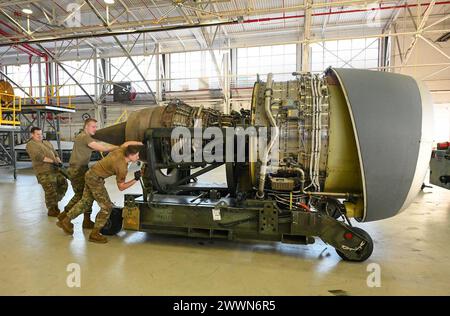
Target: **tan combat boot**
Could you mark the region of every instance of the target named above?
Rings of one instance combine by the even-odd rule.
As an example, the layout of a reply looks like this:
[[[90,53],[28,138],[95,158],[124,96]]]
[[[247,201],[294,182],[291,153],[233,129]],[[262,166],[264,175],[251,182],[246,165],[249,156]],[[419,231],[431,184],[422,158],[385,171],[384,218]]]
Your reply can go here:
[[[94,228],[91,233],[89,237],[89,241],[97,243],[107,243],[107,238],[103,236],[100,232],[100,229],[96,228]]]
[[[71,222],[70,218],[66,216],[62,221],[59,221],[55,224],[59,227],[62,228],[64,232],[70,235],[73,235],[73,225]]]
[[[84,217],[82,225],[83,230],[84,229],[93,229],[94,227],[94,223],[95,222],[91,221],[90,216],[92,214],[88,213],[84,213]]]
[[[48,214],[46,214],[50,217],[58,217],[58,216],[60,213],[59,209],[56,207],[57,208],[52,208],[48,210]]]

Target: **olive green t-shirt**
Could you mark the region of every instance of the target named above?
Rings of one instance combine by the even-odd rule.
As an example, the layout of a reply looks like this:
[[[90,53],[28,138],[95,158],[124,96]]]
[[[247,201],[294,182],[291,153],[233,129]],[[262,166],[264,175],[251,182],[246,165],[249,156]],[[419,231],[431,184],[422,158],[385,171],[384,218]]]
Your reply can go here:
[[[125,182],[125,180],[128,170],[128,165],[125,159],[125,148],[120,148],[110,153],[104,158],[95,164],[91,169],[96,175],[104,179],[109,177],[116,174],[116,179],[117,183],[121,183]]]
[[[91,143],[96,141],[89,134],[83,131],[76,136],[69,163],[71,166],[75,166],[82,167],[87,166],[90,160],[91,156],[93,150],[88,146]]]
[[[55,160],[58,155],[54,149],[51,143],[47,141],[38,142],[30,139],[26,146],[26,150],[32,162],[32,166],[36,174],[36,175],[54,170],[52,163],[47,163],[43,161],[45,157],[50,159]]]

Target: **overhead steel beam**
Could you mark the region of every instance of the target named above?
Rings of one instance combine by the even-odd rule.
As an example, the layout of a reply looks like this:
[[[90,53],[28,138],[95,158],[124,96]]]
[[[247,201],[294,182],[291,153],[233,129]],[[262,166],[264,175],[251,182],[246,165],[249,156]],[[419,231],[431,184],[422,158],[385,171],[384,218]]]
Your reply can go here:
[[[380,41],[379,53],[380,57],[379,60],[382,65],[386,66],[388,63],[388,55],[387,51],[388,47],[388,40],[382,40],[384,41]],[[402,11],[402,9],[398,9],[393,11],[389,19],[383,28],[382,33],[390,32],[392,25],[395,29],[395,23],[397,19]],[[408,2],[405,0],[401,0],[396,3],[396,6],[399,6],[403,4],[405,4]],[[397,45],[399,45],[398,37],[395,37],[395,42],[396,40]],[[401,62],[403,62],[403,56],[400,55]],[[400,48],[399,51],[400,53]]]
[[[212,43],[205,31],[204,29],[200,29],[202,30],[202,34],[204,38],[208,48],[209,48],[209,52],[214,65],[215,65],[215,68],[219,81],[220,88],[225,92],[223,78],[217,59],[212,48]]]
[[[438,47],[433,43],[429,40],[420,34],[417,36],[424,41],[433,48],[441,54],[448,59],[450,59],[450,56],[443,51],[443,50]]]
[[[397,49],[399,54],[400,62],[402,65],[403,63],[403,54],[400,43],[399,38],[400,37],[395,36],[395,40]],[[393,26],[395,34],[396,32],[397,34],[397,29],[395,24]]]
[[[419,30],[423,30],[428,19],[436,3],[436,0],[432,0],[426,10],[420,23],[418,27]]]
[[[225,27],[224,26],[220,26],[221,29],[223,33],[227,38],[228,36],[228,32],[227,32]],[[212,6],[215,12],[217,13],[220,11],[217,9],[217,5],[213,3]]]
[[[416,24],[419,25],[420,23],[420,19],[422,15],[422,9],[421,5],[422,1],[421,0],[417,0],[417,2],[419,5],[417,8]]]
[[[36,3],[32,3],[33,6],[42,12],[47,20],[47,22],[51,24],[54,23],[54,18],[50,12],[48,12],[46,8],[42,6],[40,6]],[[51,18],[49,16],[50,14]]]
[[[370,34],[347,36],[335,36],[327,38],[313,38],[310,40],[310,44],[320,42],[324,42],[342,40],[373,38],[400,37],[398,36],[411,36],[416,34],[416,31],[405,31],[407,32],[402,32],[379,34]],[[257,41],[249,43],[250,42],[229,43],[219,48],[223,50],[244,47],[253,47],[264,46],[265,41]],[[274,42],[277,45],[300,44],[304,43],[302,39],[287,39]],[[448,29],[437,29],[435,30],[427,30],[422,33],[430,34],[440,34],[448,32]],[[204,48],[199,49],[198,47],[186,49],[186,51],[205,51],[210,49]],[[162,53],[174,53],[179,51],[175,49],[168,49],[161,52]],[[123,54],[108,54],[108,57],[123,57]],[[292,28],[292,32],[298,32],[298,27],[296,28]],[[14,44],[10,44],[6,45],[0,45],[9,47]],[[15,62],[9,63],[14,65]],[[192,41],[196,41],[195,39],[191,39]],[[114,48],[113,45],[109,47]]]
[[[416,45],[418,41],[418,39],[422,37],[421,35],[427,21],[436,2],[435,0],[432,0],[423,15],[423,17],[417,27],[417,33],[414,35],[413,40],[409,47],[406,51],[405,56],[403,63],[404,64],[406,64],[409,60]],[[417,7],[420,8],[421,6]]]
[[[413,14],[410,7],[407,7],[407,10],[412,23],[413,23],[415,30],[419,29],[418,28],[416,21],[414,18]]]
[[[140,20],[133,11],[132,12],[126,4],[125,4],[123,0],[119,0],[119,2],[124,8],[135,20],[136,21],[140,21]],[[152,39],[156,44],[157,40],[154,36],[150,34],[150,35]],[[145,24],[142,24],[142,26],[145,26]]]
[[[186,21],[189,25],[193,25],[194,23],[193,21],[186,13],[183,6],[177,5],[175,6],[177,9],[182,15],[183,15]],[[192,34],[198,42],[201,48],[202,47],[204,46],[201,40],[201,36],[199,40],[199,38],[198,34],[193,29]],[[185,49],[185,46],[183,42],[182,44]]]
[[[423,28],[423,30],[429,29],[430,28],[450,18],[450,14],[447,14],[447,15],[437,21],[436,21],[429,25]]]
[[[9,0],[11,1],[7,1],[0,3],[0,7],[5,7],[17,5],[20,6],[26,4],[30,4],[32,2],[40,2],[43,0],[39,0],[31,1],[30,0],[26,1],[21,0],[19,1]]]
[[[259,16],[278,13],[298,12],[304,10],[304,5],[297,5],[295,6],[280,8],[260,9],[244,10],[240,9],[229,11],[222,11],[219,13],[213,12],[213,14],[203,15],[202,18],[208,20],[213,19],[217,19],[216,15],[219,14],[225,19],[233,19],[239,16]],[[155,17],[153,20],[147,20],[143,21],[141,20],[134,22],[117,23],[111,26],[112,29],[123,28],[131,28],[138,27],[144,23],[146,25],[153,25],[160,24],[160,19]],[[91,36],[93,32],[101,30],[101,26],[89,26],[91,27],[73,28],[58,32],[58,37],[68,33],[72,33],[84,31],[89,33]],[[340,3],[342,5],[346,3],[349,4],[368,3],[379,2],[381,1],[343,1],[345,2],[332,2],[328,3],[328,6],[335,6],[336,3]],[[175,17],[169,17],[163,21],[166,23],[181,23],[185,20],[183,16],[177,16]],[[47,37],[56,36],[53,32],[42,33],[42,37]],[[316,4],[313,4],[313,8],[320,8],[324,6],[320,3]],[[390,9],[392,8],[387,6],[379,9]],[[155,7],[162,16],[164,13],[159,11],[158,7]],[[368,11],[368,9],[361,9],[360,11]],[[340,12],[333,12],[334,15],[342,12]],[[349,10],[351,11],[346,13],[350,13],[354,10]],[[318,15],[322,15],[322,13],[318,13]]]
[[[323,37],[325,36],[325,32],[328,21],[329,23],[330,16],[326,16],[324,19],[322,26],[321,32],[321,36]],[[328,0],[324,1],[327,3],[328,3]],[[331,6],[330,9],[331,11]]]
[[[402,10],[403,9],[399,9],[394,11],[388,21],[385,25],[382,32],[384,33],[388,31],[393,23],[396,21]],[[404,0],[401,0],[397,2],[396,6],[401,6],[401,5],[406,3],[408,1]]]
[[[73,12],[68,12],[62,8],[66,13],[68,13],[67,17],[62,21],[59,24],[59,26],[62,26],[65,30],[66,28],[64,24],[67,21],[74,15],[79,11],[81,12],[81,8],[83,7],[85,3],[83,3],[78,6],[77,10],[71,11]],[[98,48],[94,45],[86,38],[82,39],[86,42],[86,44],[94,50],[98,49],[101,52],[103,52],[103,50],[99,48]]]
[[[150,0],[152,4],[153,4],[157,11],[160,16],[162,16],[164,15],[157,4],[153,1],[155,0]],[[183,47],[185,50],[186,48],[186,47],[183,40],[181,39],[179,35],[175,33],[175,36]],[[158,24],[162,27],[164,27],[162,23],[160,23]],[[152,13],[155,18],[157,17]],[[151,10],[149,8],[149,10],[151,14]],[[156,23],[155,21],[154,23]]]
[[[42,37],[36,40],[22,40],[4,43],[0,43],[0,47],[14,44],[40,42],[52,42],[62,40],[67,40],[81,38],[95,38],[106,37],[114,35],[122,35],[144,33],[151,33],[165,31],[165,32],[207,26],[217,26],[234,25],[244,23],[256,23],[260,21],[271,20],[286,19],[303,18],[305,15],[300,15],[296,16],[289,16],[251,20],[247,20],[242,22],[238,21],[206,22],[201,24],[189,25],[182,25],[162,27],[158,28],[154,27],[150,28],[134,29],[130,29],[140,25],[144,22],[148,25],[152,23],[152,20],[149,20],[141,22],[128,22],[111,26],[111,28],[118,27],[127,28],[127,30],[123,30],[108,32],[87,33],[74,35],[75,34],[60,36],[60,31],[56,37],[55,33],[46,35],[42,35]],[[380,9],[393,9],[414,6],[412,5],[406,5],[402,6],[383,7]],[[83,31],[87,31],[91,32],[94,30],[92,26],[87,28],[83,28]],[[446,3],[450,4],[449,0],[444,2],[437,2],[436,5]],[[67,31],[75,32],[78,30],[73,28],[71,29],[67,29]],[[314,14],[311,15],[326,15],[321,13]],[[345,11],[342,13],[349,12],[351,11]],[[94,27],[98,30],[98,26]]]
[[[299,18],[303,18],[303,15],[286,16],[285,13],[303,11],[305,6],[301,5],[289,7],[248,10],[238,9],[230,11],[221,11],[220,14],[225,19],[232,19],[238,17],[261,16],[278,13],[283,13],[283,17],[275,18],[268,17],[248,20],[243,22],[241,25],[248,23],[286,19]],[[426,6],[430,3],[412,4],[405,4],[400,6],[392,5],[387,5],[386,2],[378,1],[368,1],[371,3],[377,2],[385,4],[372,8],[363,8],[344,10],[336,10],[328,12],[321,12],[313,13],[313,16],[318,16],[342,14],[351,14],[365,12],[371,12],[374,10],[390,10],[402,8],[409,8]],[[64,35],[85,32],[90,35],[97,31],[103,30],[103,26],[84,26],[81,28],[72,28],[56,32],[42,32],[41,37],[60,37]],[[129,22],[117,23],[111,26],[112,29],[129,29],[139,27],[143,24],[146,25],[154,25],[158,24],[158,19],[155,15],[153,20],[141,20],[133,22]],[[357,5],[360,1],[348,1],[344,2],[313,3],[313,9],[323,8],[327,5],[332,7],[339,3],[344,3]],[[185,22],[183,16],[176,16],[174,17],[168,17],[164,22],[174,24]],[[215,15],[202,15],[202,18],[206,20],[216,19]],[[449,5],[450,1],[438,1],[435,5]],[[367,4],[367,1],[362,2]]]
[[[9,48],[2,53],[1,52],[0,59],[6,55],[13,47],[17,49],[18,48],[14,46],[10,46]]]
[[[419,79],[421,80],[422,80],[422,81],[427,79],[440,73],[446,71],[450,68],[450,66],[448,66],[433,72]]]
[[[216,26],[216,31],[213,37],[211,38],[210,38],[208,33],[205,31],[205,27],[200,29],[202,38],[210,54],[212,60],[215,67],[216,73],[218,77],[219,81],[219,85],[223,92],[224,92],[225,102],[228,102],[228,96],[225,90],[225,86],[222,73],[221,72],[217,59],[212,48],[213,43],[219,26]],[[201,23],[201,17],[198,13],[197,11],[194,11],[199,23]]]
[[[376,1],[377,0],[356,0],[354,1],[348,0],[346,1],[335,1],[335,3],[333,3],[333,6],[337,6],[350,5],[354,4],[355,5],[372,3],[376,3],[381,2],[380,0]],[[0,3],[0,7],[4,7],[16,5],[20,5],[27,4],[33,2],[38,3],[36,2],[41,2],[44,0],[32,0],[34,1],[28,0],[10,0],[10,1],[2,3]],[[229,2],[229,0],[225,0],[223,1],[207,1],[212,4],[217,3],[224,3]],[[314,5],[316,6],[314,7],[323,7],[323,3],[318,3]],[[301,8],[303,6],[299,5],[295,7]],[[155,5],[154,3],[155,7],[157,7],[156,3]]]
[[[48,56],[52,59],[52,61],[59,65],[62,70],[73,80],[88,97],[93,104],[95,104],[95,101],[91,96],[84,88],[73,76],[70,72],[66,70],[64,66],[56,59],[52,52],[51,52],[40,44],[38,43],[37,42],[37,46]],[[2,14],[11,22],[25,35],[31,38],[33,38],[33,36],[29,34],[29,32],[20,25],[17,21],[7,14],[4,10],[0,8],[0,13]]]
[[[139,75],[144,82],[153,98],[155,103],[157,103],[156,97],[149,84],[147,80],[140,70],[131,56],[129,52],[123,45],[120,41],[117,36],[114,35],[113,37],[116,42],[121,49],[122,49],[126,56],[128,58]],[[110,32],[112,31],[110,27],[109,28],[109,24],[95,7],[90,1],[91,0],[85,0],[85,1],[98,18],[101,20],[107,30]]]

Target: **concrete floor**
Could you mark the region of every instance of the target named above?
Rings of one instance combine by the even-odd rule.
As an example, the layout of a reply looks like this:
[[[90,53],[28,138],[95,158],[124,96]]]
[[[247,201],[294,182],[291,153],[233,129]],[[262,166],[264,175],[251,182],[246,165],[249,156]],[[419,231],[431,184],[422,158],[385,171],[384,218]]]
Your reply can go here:
[[[75,221],[75,236],[68,236],[55,226],[56,219],[47,217],[44,203],[43,192],[26,162],[18,174],[18,180],[14,183],[10,172],[0,169],[0,295],[326,295],[344,294],[349,295],[450,295],[450,191],[438,188],[426,189],[405,212],[391,219],[373,223],[357,224],[370,233],[375,242],[374,254],[365,263],[350,263],[342,261],[333,248],[318,240],[314,245],[305,246],[276,243],[243,243],[223,241],[213,241],[153,235],[140,232],[122,232],[104,245],[87,242],[88,232],[81,229],[81,217]],[[78,263],[81,269],[81,286],[77,288],[67,287],[66,280],[70,274],[66,267],[71,263]],[[381,287],[369,288],[366,281],[369,276],[367,269],[370,263],[379,264],[381,273]],[[120,205],[124,203],[112,177],[107,183],[112,201]],[[60,205],[60,209],[66,204],[73,194],[71,188]],[[137,192],[141,189],[136,186],[127,192]],[[94,214],[99,210],[95,204]]]

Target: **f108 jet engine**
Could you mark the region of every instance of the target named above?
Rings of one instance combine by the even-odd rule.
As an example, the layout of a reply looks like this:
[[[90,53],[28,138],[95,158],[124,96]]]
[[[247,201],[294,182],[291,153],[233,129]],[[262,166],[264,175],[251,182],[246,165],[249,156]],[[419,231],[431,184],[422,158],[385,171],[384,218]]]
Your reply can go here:
[[[127,140],[140,140],[146,145],[141,155],[144,162],[143,195],[125,195],[125,206],[118,219],[110,219],[110,232],[114,233],[123,226],[127,229],[197,237],[236,239],[269,240],[304,244],[313,243],[316,236],[333,246],[343,259],[353,261],[364,261],[372,254],[373,241],[365,231],[351,224],[350,219],[362,222],[375,221],[391,217],[405,209],[420,190],[427,169],[431,151],[431,97],[422,84],[411,77],[392,73],[363,70],[330,68],[322,75],[294,73],[294,81],[274,82],[270,73],[265,82],[257,81],[254,86],[250,110],[225,114],[208,108],[192,107],[179,100],[172,101],[166,106],[152,107],[131,113],[127,122],[98,130],[96,139],[119,145]],[[221,166],[225,167],[227,186],[205,185],[197,181],[198,177]],[[200,154],[209,150],[210,158]],[[183,152],[181,160],[173,156]],[[204,137],[196,140],[196,134]]]

